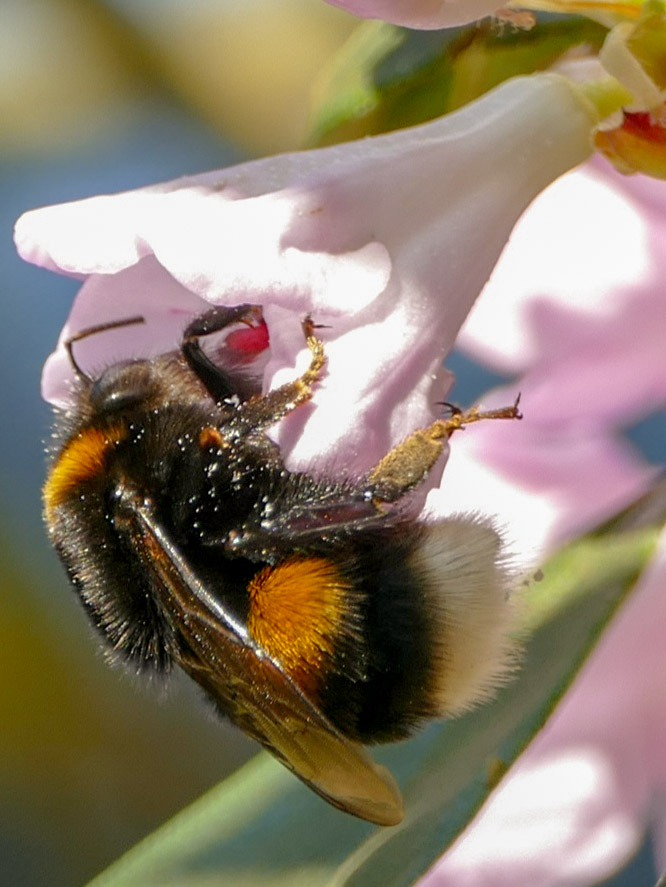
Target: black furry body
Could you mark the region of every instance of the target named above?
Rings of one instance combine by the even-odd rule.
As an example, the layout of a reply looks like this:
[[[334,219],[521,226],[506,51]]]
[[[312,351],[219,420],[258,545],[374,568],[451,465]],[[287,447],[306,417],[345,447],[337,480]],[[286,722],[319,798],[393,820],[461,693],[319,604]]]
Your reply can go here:
[[[474,517],[454,517],[425,526],[405,515],[400,500],[428,476],[453,430],[483,418],[521,418],[516,406],[483,414],[474,409],[412,432],[361,479],[335,480],[288,471],[266,430],[310,398],[326,358],[309,320],[303,324],[312,362],[299,378],[265,394],[206,355],[199,340],[232,324],[256,325],[256,307],[214,308],[187,326],[179,354],[113,365],[95,379],[80,371],[71,349],[75,341],[115,326],[109,323],[83,331],[66,343],[79,381],[74,408],[59,417],[44,498],[49,533],[91,618],[113,655],[136,668],[166,672],[177,664],[203,688],[221,710],[331,804],[384,826],[402,819],[402,797],[391,776],[357,744],[402,739],[428,718],[458,713],[488,695],[511,667],[511,648],[507,641],[507,592],[499,538],[492,525]]]
[[[322,480],[286,470],[276,446],[261,432],[230,433],[228,448],[202,447],[198,441],[205,428],[234,428],[234,407],[216,406],[202,392],[194,399],[189,369],[174,357],[146,365],[139,363],[111,369],[112,385],[102,376],[104,395],[95,399],[95,389],[81,396],[79,412],[63,417],[58,436],[61,447],[91,423],[119,439],[106,455],[104,471],[90,478],[51,523],[51,536],[93,621],[114,653],[138,668],[167,671],[182,660],[188,642],[161,603],[162,589],[138,552],[132,534],[123,529],[122,498],[127,489],[150,501],[153,512],[200,580],[241,623],[245,623],[249,604],[247,585],[264,566],[274,566],[292,555],[325,557],[334,563],[350,585],[350,613],[354,631],[339,640],[337,654],[319,677],[316,704],[344,735],[364,743],[402,738],[421,720],[434,714],[422,689],[428,684],[429,620],[420,582],[407,563],[420,535],[417,525],[396,514],[377,515],[366,486]],[[179,393],[178,377],[185,383]]]

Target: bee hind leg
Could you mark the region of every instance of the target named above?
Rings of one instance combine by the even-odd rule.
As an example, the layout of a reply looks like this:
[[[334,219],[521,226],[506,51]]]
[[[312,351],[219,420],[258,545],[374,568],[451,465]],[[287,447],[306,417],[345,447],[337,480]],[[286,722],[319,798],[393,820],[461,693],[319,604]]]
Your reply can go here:
[[[454,431],[458,430],[469,424],[488,419],[521,419],[522,415],[518,408],[520,394],[512,406],[493,410],[483,411],[476,407],[466,411],[453,407],[450,417],[436,420],[426,428],[416,430],[390,451],[369,473],[366,478],[368,492],[376,502],[394,502],[423,482],[443,452],[446,443]]]

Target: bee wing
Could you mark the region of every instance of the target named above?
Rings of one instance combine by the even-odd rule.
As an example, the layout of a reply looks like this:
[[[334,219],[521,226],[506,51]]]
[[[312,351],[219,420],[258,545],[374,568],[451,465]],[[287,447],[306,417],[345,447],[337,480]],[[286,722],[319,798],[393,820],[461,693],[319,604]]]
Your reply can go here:
[[[402,796],[390,772],[374,762],[362,747],[345,738],[303,693],[300,689],[248,634],[247,630],[201,582],[153,514],[149,503],[136,496],[129,505],[130,532],[136,552],[160,583],[164,592],[162,603],[183,640],[179,654],[179,665],[210,694],[237,725],[259,742],[313,790],[336,807],[380,825],[396,825],[403,817]]]

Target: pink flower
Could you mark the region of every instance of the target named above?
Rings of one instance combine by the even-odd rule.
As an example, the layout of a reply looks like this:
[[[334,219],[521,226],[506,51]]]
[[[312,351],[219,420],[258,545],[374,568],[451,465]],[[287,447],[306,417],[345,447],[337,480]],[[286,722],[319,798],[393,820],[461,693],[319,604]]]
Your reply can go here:
[[[593,113],[563,77],[542,75],[510,81],[458,112],[415,128],[326,149],[280,156],[119,195],[100,197],[28,213],[17,223],[16,242],[25,259],[84,279],[58,349],[45,366],[43,395],[54,404],[68,405],[72,370],[62,343],[77,330],[112,319],[142,314],[147,323],[91,337],[77,344],[77,360],[91,369],[122,358],[163,352],[175,348],[184,325],[210,302],[231,305],[248,301],[262,305],[270,334],[270,358],[263,377],[266,389],[294,376],[296,360],[306,361],[300,322],[307,313],[326,326],[328,376],[315,392],[316,409],[298,411],[273,430],[292,466],[327,460],[349,471],[369,469],[404,433],[429,421],[449,385],[440,365],[522,210],[550,181],[588,156]]]
[[[504,5],[496,0],[326,0],[332,5],[340,7],[362,18],[381,19],[395,24],[417,29],[434,29],[452,27],[469,23],[493,14],[498,9]]]
[[[471,474],[482,460],[485,464],[484,481],[509,526],[514,527],[521,541],[530,540],[536,551],[564,542],[616,510],[644,490],[655,473],[614,431],[630,425],[666,401],[663,347],[666,311],[661,285],[666,269],[666,185],[640,177],[629,179],[610,173],[606,165],[594,164],[563,179],[538,198],[516,228],[493,275],[461,333],[458,344],[498,372],[522,377],[514,385],[522,390],[526,417],[515,440],[504,438],[512,429],[499,423],[485,424],[456,442],[446,486],[447,500],[470,507],[468,489],[475,487]]]
[[[17,225],[17,244],[26,259],[85,280],[60,343],[44,372],[44,395],[54,403],[67,406],[72,371],[61,343],[75,331],[106,320],[142,314],[148,323],[82,341],[76,355],[84,367],[175,348],[185,323],[209,304],[261,303],[270,333],[270,357],[263,380],[266,389],[294,375],[295,365],[306,359],[299,322],[307,312],[325,325],[329,372],[303,425],[301,410],[273,431],[292,465],[328,462],[350,471],[367,469],[408,431],[429,421],[448,384],[439,367],[523,209],[550,181],[588,156],[592,120],[566,81],[547,74],[511,81],[455,114],[416,128],[336,147],[272,158],[151,188],[42,210],[26,215]],[[477,356],[523,377],[504,401],[521,387],[527,418],[520,426],[490,422],[458,437],[445,485],[430,492],[429,507],[439,513],[468,507],[498,513],[522,546],[524,537],[536,555],[619,507],[649,485],[654,471],[611,432],[661,401],[664,393],[657,348],[664,318],[654,282],[664,273],[663,209],[655,196],[651,210],[593,171],[567,178],[541,198],[514,237],[460,341]],[[648,775],[661,788],[665,769],[646,727],[657,719],[659,644],[641,649],[646,609],[657,608],[650,584],[606,638],[601,667],[590,664],[573,695],[466,834],[425,881],[430,885],[559,884],[606,871],[634,847],[648,796]],[[593,729],[582,729],[590,693],[598,707]],[[641,764],[637,749],[649,748],[648,764]],[[663,745],[663,724],[654,723],[655,735]],[[622,778],[621,766],[629,761],[629,779]],[[599,688],[609,672],[614,682]],[[603,743],[612,730],[618,741]]]
[[[530,540],[536,551],[560,543],[615,512],[651,485],[657,473],[617,434],[621,428],[666,405],[664,361],[666,250],[666,185],[638,177],[626,179],[597,164],[568,176],[543,194],[520,222],[490,282],[460,337],[463,346],[498,369],[519,374],[526,419],[510,442],[505,429],[490,422],[455,442],[443,489],[430,495],[444,497],[451,510],[469,504],[469,487],[480,483],[521,545]],[[666,537],[660,554],[597,648],[558,710],[473,823],[420,884],[424,887],[550,887],[594,883],[614,872],[637,848],[652,810],[662,811],[657,823],[657,847],[662,865],[666,864],[666,707],[666,661],[663,638],[666,627]]]

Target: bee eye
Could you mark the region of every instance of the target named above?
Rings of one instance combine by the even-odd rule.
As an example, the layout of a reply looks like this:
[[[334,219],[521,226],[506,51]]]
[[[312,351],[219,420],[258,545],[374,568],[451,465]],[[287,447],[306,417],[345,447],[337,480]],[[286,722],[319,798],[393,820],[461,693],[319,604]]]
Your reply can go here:
[[[105,370],[102,374],[93,384],[90,391],[90,401],[93,408],[101,414],[110,414],[120,412],[146,402],[155,389],[155,378],[150,366],[147,362],[140,361],[114,365]]]

